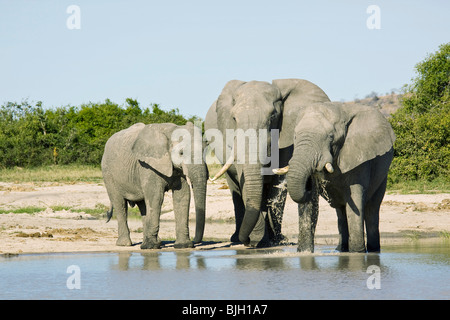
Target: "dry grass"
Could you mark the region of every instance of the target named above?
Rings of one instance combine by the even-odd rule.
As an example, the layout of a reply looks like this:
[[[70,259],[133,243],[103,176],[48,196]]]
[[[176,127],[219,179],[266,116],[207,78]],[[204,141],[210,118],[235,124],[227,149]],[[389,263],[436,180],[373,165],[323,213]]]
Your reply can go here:
[[[17,167],[9,169],[0,169],[0,182],[27,183],[33,183],[37,184],[47,182],[59,182],[68,184],[72,183],[87,182],[99,183],[103,181],[101,170],[100,167],[84,165],[55,165],[51,166],[45,166],[33,168],[25,168]]]
[[[0,186],[0,191],[33,191],[34,186],[51,183],[56,184],[60,183],[67,184],[73,184],[82,182],[97,183],[102,183],[103,179],[100,167],[85,165],[54,165],[52,166],[45,166],[33,168],[23,168],[17,167],[9,169],[0,169],[0,182],[14,183],[16,185]],[[446,179],[440,178],[433,181],[403,181],[394,183],[390,182],[387,188],[387,192],[393,194],[425,194],[450,193],[450,182]],[[212,177],[223,167],[219,164],[208,164],[209,176]],[[219,179],[225,182],[225,177],[223,176]],[[14,190],[18,188],[26,188],[23,190]]]

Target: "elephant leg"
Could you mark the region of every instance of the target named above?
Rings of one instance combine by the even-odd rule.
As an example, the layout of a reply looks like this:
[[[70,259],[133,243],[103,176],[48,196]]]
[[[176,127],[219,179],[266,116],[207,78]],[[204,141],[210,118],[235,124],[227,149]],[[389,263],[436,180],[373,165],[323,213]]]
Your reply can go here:
[[[118,226],[118,238],[115,245],[122,246],[131,246],[132,242],[130,237],[130,233],[127,221],[127,216],[128,204],[126,199],[124,199],[120,192],[117,191],[115,187],[115,181],[110,179],[109,176],[105,176],[105,182],[106,190],[111,203],[111,209],[108,213],[108,221],[112,216],[114,211],[116,215]]]
[[[350,252],[365,252],[366,250],[365,246],[364,231],[364,204],[363,206],[364,191],[362,186],[358,184],[350,185],[350,197],[346,204],[346,214],[347,218],[349,235],[348,248]]]
[[[318,218],[318,209],[319,205],[318,192],[316,185],[316,183],[313,178],[312,197],[310,201],[303,203],[298,204],[299,221],[299,225],[298,246],[297,251],[302,252],[314,252],[314,240],[315,230]]]
[[[267,200],[264,200],[259,213],[258,219],[254,227],[249,235],[250,242],[249,240],[248,246],[253,247],[267,247],[271,245],[269,236],[268,223],[267,224],[269,210],[267,204]],[[267,185],[263,187],[263,199],[268,199],[269,191],[270,186]]]
[[[349,238],[348,227],[347,219],[345,210],[345,206],[337,208],[336,209],[337,217],[338,221],[339,241],[339,243],[336,249],[337,250],[341,252],[348,252],[348,242]]]
[[[239,242],[239,233],[242,223],[245,212],[245,207],[239,185],[235,179],[227,172],[225,175],[226,177],[227,183],[231,192],[234,207],[235,221],[235,231],[231,237],[230,242]]]
[[[180,177],[180,186],[172,190],[173,196],[173,205],[176,223],[176,240],[174,246],[176,248],[194,248],[194,243],[190,240],[189,233],[189,219],[190,197],[190,189],[189,185],[184,177]]]
[[[118,224],[118,238],[116,242],[116,246],[131,246],[132,242],[130,236],[130,232],[127,221],[128,205],[127,200],[123,199],[118,199],[113,202],[113,206],[115,210]]]
[[[142,216],[143,224],[143,241],[141,245],[141,249],[161,249],[161,242],[158,238],[159,227],[160,221],[160,217],[161,207],[163,202],[164,196],[164,189],[158,190],[160,189],[156,188],[151,191],[147,191],[145,194],[145,199],[146,215]]]
[[[271,245],[270,241],[269,240],[269,235],[266,228],[267,226],[266,220],[267,214],[266,212],[260,212],[257,222],[255,226],[249,236],[250,239],[249,246],[254,247],[266,247]]]
[[[144,199],[143,201],[139,201],[138,200],[137,205],[141,214],[141,216],[146,216],[146,207]]]
[[[365,216],[364,216],[367,235],[367,252],[380,252],[380,245],[379,222],[379,212],[382,201],[385,193],[387,181],[387,177],[386,177],[375,193],[366,205],[365,210]]]
[[[286,241],[286,238],[281,232],[283,213],[287,195],[287,189],[285,176],[275,176],[274,179],[275,180],[269,192],[268,203],[267,205],[268,209],[268,218],[270,227],[269,230],[269,236],[270,240],[273,245],[277,245],[282,243]]]

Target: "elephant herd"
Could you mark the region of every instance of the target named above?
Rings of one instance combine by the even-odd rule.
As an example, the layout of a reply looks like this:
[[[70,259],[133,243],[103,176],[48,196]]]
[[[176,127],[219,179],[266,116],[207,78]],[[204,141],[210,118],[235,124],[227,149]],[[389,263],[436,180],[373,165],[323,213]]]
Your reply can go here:
[[[299,224],[298,251],[314,252],[314,235],[318,214],[318,196],[324,197],[337,212],[339,236],[338,250],[342,252],[380,252],[379,209],[385,192],[388,172],[393,156],[394,133],[388,121],[376,108],[359,104],[345,104],[331,101],[322,89],[307,80],[297,79],[278,79],[271,82],[255,81],[246,82],[235,80],[229,81],[207,112],[204,123],[205,134],[202,139],[194,139],[202,134],[201,129],[189,123],[181,127],[171,123],[146,125],[138,123],[113,135],[106,144],[102,161],[102,173],[112,208],[107,213],[109,221],[115,211],[118,223],[118,246],[132,245],[127,220],[127,205],[138,206],[143,220],[143,236],[142,249],[156,249],[162,247],[158,236],[161,208],[165,191],[172,190],[176,227],[175,248],[186,248],[202,241],[205,226],[206,192],[209,174],[203,155],[198,162],[198,153],[191,151],[200,150],[202,156],[207,148],[213,147],[217,159],[223,166],[211,181],[225,174],[234,206],[236,229],[230,240],[249,246],[269,246],[283,243],[285,239],[281,231],[282,219],[287,193],[298,204]],[[188,224],[191,192],[195,198],[196,230],[194,240],[190,240]],[[189,148],[181,148],[179,139],[174,139],[175,132],[185,132],[184,138],[188,140]],[[241,140],[236,133],[240,130],[247,134]],[[268,155],[256,161],[249,161],[262,154]],[[220,132],[222,135],[211,135],[206,132]],[[235,132],[231,139],[225,132]]]

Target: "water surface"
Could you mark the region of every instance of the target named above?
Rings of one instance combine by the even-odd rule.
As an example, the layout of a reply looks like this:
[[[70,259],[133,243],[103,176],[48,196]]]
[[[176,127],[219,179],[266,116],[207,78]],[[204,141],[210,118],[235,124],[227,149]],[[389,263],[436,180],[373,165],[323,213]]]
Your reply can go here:
[[[340,254],[327,247],[319,247],[316,254],[297,254],[295,246],[272,249],[212,250],[160,251],[124,253],[46,254],[36,254],[0,257],[0,299],[238,299],[446,299],[450,299],[450,244],[447,240],[429,244],[421,244],[417,242],[399,246],[384,246],[381,254]]]

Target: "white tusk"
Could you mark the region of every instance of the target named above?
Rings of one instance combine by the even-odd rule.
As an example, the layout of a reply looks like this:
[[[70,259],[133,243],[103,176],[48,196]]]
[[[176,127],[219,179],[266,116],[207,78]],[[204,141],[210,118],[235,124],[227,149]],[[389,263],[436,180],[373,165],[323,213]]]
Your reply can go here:
[[[272,170],[274,174],[280,175],[284,175],[288,172],[289,168],[289,166],[287,166],[283,168],[274,169]]]
[[[216,175],[212,178],[209,178],[210,181],[213,182],[219,178],[230,168],[233,163],[234,157],[234,155],[232,155],[226,162]]]
[[[329,162],[325,164],[325,166],[326,170],[330,173],[333,173],[334,171],[334,169],[331,163],[330,164]]]

